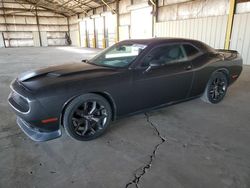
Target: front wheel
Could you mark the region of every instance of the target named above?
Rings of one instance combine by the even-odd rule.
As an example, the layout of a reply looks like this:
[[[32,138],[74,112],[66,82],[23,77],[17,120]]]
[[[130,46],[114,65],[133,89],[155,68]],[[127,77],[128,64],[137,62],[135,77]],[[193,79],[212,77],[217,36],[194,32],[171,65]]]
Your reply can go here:
[[[75,98],[70,102],[65,111],[63,121],[64,126],[67,134],[71,137],[77,140],[84,141],[91,140],[96,138],[103,134],[107,128],[111,120],[112,113],[110,105],[106,99],[101,96],[94,94],[86,94]]]
[[[202,100],[208,103],[212,103],[214,104],[218,103],[223,99],[226,94],[227,89],[228,85],[228,81],[226,76],[224,73],[220,72],[217,72],[213,74],[208,82],[204,93],[202,97]]]

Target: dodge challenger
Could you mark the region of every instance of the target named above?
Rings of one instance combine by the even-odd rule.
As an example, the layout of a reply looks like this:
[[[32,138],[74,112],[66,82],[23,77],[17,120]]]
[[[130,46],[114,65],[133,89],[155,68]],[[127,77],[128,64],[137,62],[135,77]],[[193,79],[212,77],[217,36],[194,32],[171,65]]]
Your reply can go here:
[[[66,133],[73,138],[82,141],[92,140],[103,134],[107,129],[111,122],[118,118],[128,115],[146,111],[192,99],[199,97],[203,100],[208,103],[216,104],[222,100],[227,92],[227,88],[238,78],[242,70],[242,59],[240,55],[237,51],[227,50],[220,50],[214,49],[200,41],[194,40],[174,38],[155,38],[153,39],[127,40],[118,43],[104,50],[91,59],[85,60],[81,62],[49,67],[24,73],[19,76],[12,82],[10,86],[12,90],[8,98],[8,102],[17,116],[17,123],[26,135],[35,141],[46,141],[60,137],[62,134],[61,130],[64,128]]]

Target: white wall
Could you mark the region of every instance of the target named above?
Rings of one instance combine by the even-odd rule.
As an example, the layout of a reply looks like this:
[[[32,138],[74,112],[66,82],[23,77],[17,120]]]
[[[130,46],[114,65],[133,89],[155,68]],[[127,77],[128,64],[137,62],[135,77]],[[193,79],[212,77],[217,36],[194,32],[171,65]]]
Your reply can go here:
[[[230,49],[236,50],[240,52],[243,58],[243,63],[246,64],[250,65],[250,13],[243,13],[241,14],[236,14],[234,18],[234,23],[232,33],[231,41],[230,45]]]
[[[2,32],[0,32],[0,48],[6,47],[4,45],[4,41]]]
[[[193,1],[181,0],[165,0],[161,2],[159,2],[159,10],[158,21],[160,22],[165,21],[176,20],[180,20],[205,17],[218,16],[226,15],[228,13],[229,5],[229,0],[197,0]]]
[[[173,21],[163,22],[159,22],[155,24],[155,37],[177,37],[194,39],[202,41],[206,43],[215,48],[219,48],[223,49],[224,47],[227,22],[227,16],[215,16],[213,17],[207,17],[203,18],[189,19]]]
[[[158,37],[179,37],[195,39],[200,40],[206,43],[215,48],[219,48],[223,49],[225,44],[226,32],[228,14],[228,1],[222,0],[223,1],[208,0],[206,5],[203,1],[187,2],[177,6],[180,7],[185,5],[187,9],[180,14],[180,8],[174,9],[174,5],[167,6],[166,11],[162,9],[160,20],[163,19],[168,21],[155,23],[155,31],[154,35]],[[234,18],[231,40],[230,45],[230,49],[239,51],[243,58],[243,63],[250,65],[250,2],[237,4],[236,10],[236,14]],[[199,7],[199,2],[204,4],[202,11],[197,15],[197,10]],[[182,16],[184,15],[188,15],[188,19]],[[173,8],[171,11],[167,11],[167,10],[167,9]],[[216,7],[216,11],[212,10]],[[208,16],[213,14],[216,16]]]
[[[7,47],[32,46],[40,46],[39,31],[40,29],[40,34],[43,35],[42,40],[42,44],[47,44],[52,46],[55,45],[65,45],[65,34],[68,30],[67,18],[63,16],[46,10],[39,7],[37,11],[38,15],[38,22],[37,22],[35,10],[31,11],[25,11],[24,8],[29,9],[31,5],[29,4],[25,4],[22,6],[16,3],[10,3],[10,1],[3,0],[3,6],[0,2],[0,8],[5,8],[6,11],[0,10],[0,32],[4,33],[5,42]]]
[[[73,46],[78,46],[79,48],[80,44],[80,30],[78,18],[77,16],[73,16],[69,18],[69,30],[71,41]]]
[[[149,7],[141,8],[137,10],[132,10],[131,13],[131,24],[130,28],[131,34],[131,38],[136,39],[151,38],[152,36],[152,32],[153,18],[151,12],[152,12],[152,8],[150,5]]]

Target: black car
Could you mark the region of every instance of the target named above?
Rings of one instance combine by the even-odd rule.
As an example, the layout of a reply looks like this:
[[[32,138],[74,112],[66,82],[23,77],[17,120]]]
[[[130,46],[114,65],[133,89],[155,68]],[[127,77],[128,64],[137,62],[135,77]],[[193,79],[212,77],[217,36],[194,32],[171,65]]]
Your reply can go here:
[[[111,121],[123,116],[140,112],[144,112],[151,109],[168,105],[200,97],[206,102],[211,103],[217,103],[221,101],[225,95],[228,87],[231,84],[238,78],[242,70],[242,58],[236,51],[224,50],[216,50],[199,41],[193,40],[173,38],[153,38],[155,39],[135,40],[128,40],[120,42],[104,50],[93,58],[82,62],[57,66],[53,66],[35,71],[28,72],[21,75],[11,83],[11,87],[12,91],[9,96],[8,101],[17,116],[17,122],[21,129],[32,139],[36,141],[44,141],[60,137],[62,126],[72,138],[83,141],[94,139],[104,133]]]

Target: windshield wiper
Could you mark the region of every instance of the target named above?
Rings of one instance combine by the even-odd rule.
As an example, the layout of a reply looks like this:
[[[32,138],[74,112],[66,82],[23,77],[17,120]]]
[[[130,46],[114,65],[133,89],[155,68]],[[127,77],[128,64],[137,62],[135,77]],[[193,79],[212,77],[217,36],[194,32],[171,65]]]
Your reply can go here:
[[[90,61],[86,59],[84,59],[80,62],[87,63]]]

